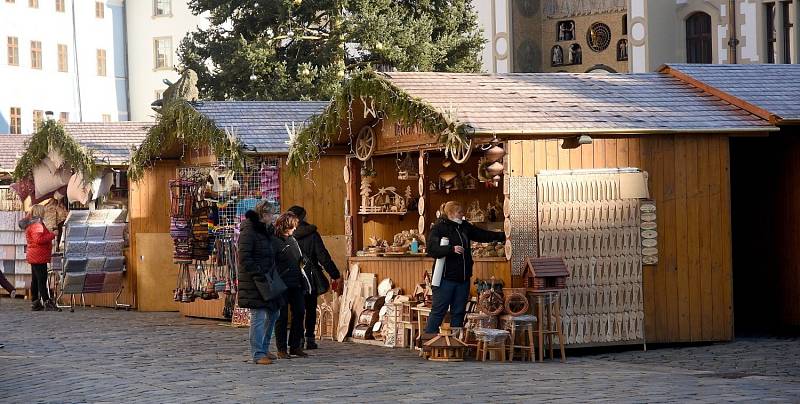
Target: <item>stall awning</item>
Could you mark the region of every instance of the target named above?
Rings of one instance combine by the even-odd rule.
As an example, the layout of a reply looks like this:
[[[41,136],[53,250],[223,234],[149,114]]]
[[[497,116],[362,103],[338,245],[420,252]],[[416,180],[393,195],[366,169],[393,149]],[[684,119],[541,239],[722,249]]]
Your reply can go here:
[[[745,64],[723,65],[679,64],[668,64],[661,67],[660,71],[693,85],[774,123],[800,123],[800,64]]]
[[[311,117],[322,112],[329,102],[305,101],[203,101],[192,103],[193,108],[214,123],[216,127],[234,135],[242,144],[246,151],[258,153],[287,153],[289,137],[285,125],[294,122],[299,125],[304,123]]]
[[[717,97],[671,76],[659,73],[639,74],[613,74],[533,73],[496,75],[480,74],[403,72],[394,72],[383,74],[393,85],[413,97],[423,100],[439,110],[455,113],[461,126],[468,132],[483,134],[532,135],[615,134],[741,132],[755,132],[776,130],[770,123]]]

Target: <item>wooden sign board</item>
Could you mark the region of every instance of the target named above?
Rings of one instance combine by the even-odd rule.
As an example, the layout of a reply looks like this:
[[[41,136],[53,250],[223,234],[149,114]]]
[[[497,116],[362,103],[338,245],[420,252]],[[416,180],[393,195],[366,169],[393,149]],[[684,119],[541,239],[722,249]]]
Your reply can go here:
[[[399,149],[415,149],[428,147],[438,143],[437,136],[427,133],[417,124],[410,125],[394,119],[388,119],[383,121],[379,128],[378,141],[376,149],[377,152],[397,151]]]

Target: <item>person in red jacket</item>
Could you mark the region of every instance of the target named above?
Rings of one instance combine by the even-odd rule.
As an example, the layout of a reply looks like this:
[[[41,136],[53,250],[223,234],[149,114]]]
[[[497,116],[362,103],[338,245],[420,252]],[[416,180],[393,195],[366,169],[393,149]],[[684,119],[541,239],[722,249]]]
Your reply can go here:
[[[52,245],[55,234],[48,229],[44,224],[43,219],[45,212],[45,208],[40,205],[34,205],[31,211],[30,217],[22,220],[20,223],[20,227],[25,230],[27,245],[27,262],[31,265],[32,279],[31,291],[32,295],[32,311],[40,311],[44,309],[51,310],[58,310],[56,304],[50,297],[47,282],[47,264],[51,261]]]

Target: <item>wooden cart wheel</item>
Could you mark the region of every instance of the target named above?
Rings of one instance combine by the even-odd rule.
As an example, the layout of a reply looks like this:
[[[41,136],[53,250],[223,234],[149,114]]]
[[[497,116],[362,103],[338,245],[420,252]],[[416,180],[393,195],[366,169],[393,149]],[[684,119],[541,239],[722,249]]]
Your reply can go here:
[[[500,314],[504,309],[504,303],[503,296],[491,289],[489,289],[481,293],[478,304],[479,306],[480,312],[491,315],[495,316]]]
[[[360,130],[354,147],[356,156],[360,161],[365,161],[372,157],[376,147],[376,138],[373,130],[371,126],[367,125]]]
[[[529,303],[527,298],[524,294],[514,291],[516,292],[506,292],[506,297],[504,307],[507,313],[511,315],[516,316],[524,314],[528,311],[529,307]]]
[[[458,164],[462,164],[466,162],[470,157],[472,152],[472,139],[468,139],[465,141],[460,141],[452,143],[447,145],[445,152],[446,157],[449,156],[452,160]]]

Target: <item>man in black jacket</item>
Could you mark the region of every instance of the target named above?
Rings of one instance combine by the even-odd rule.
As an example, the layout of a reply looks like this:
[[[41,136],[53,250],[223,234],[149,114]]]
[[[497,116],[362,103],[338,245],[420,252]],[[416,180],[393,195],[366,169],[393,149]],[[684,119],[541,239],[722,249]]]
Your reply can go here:
[[[464,212],[459,202],[451,201],[445,204],[443,215],[438,222],[432,229],[428,238],[427,249],[428,256],[438,259],[444,259],[444,268],[439,286],[433,286],[433,300],[431,312],[426,325],[425,332],[429,334],[437,334],[446,313],[449,307],[451,318],[451,327],[456,328],[463,327],[466,306],[469,296],[473,264],[471,252],[471,241],[479,242],[506,241],[503,233],[483,230],[463,220]]]
[[[288,210],[294,213],[300,219],[300,223],[294,233],[294,237],[297,241],[308,264],[316,266],[316,270],[324,269],[329,275],[332,280],[338,280],[341,276],[339,271],[326,248],[316,226],[305,221],[306,215],[306,210],[300,206],[293,206]],[[315,341],[315,329],[317,313],[317,303],[318,291],[312,289],[311,294],[306,295],[305,310],[305,327],[306,349],[317,349],[318,347]]]

